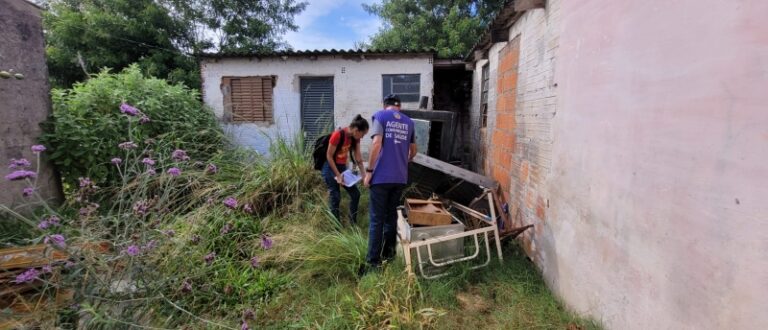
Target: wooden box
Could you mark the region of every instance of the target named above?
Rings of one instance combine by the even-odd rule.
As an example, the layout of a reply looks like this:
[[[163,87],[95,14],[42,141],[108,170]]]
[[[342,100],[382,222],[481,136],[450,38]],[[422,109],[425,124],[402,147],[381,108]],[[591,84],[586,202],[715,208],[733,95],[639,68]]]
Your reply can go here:
[[[429,226],[444,225],[449,225],[452,221],[451,214],[445,209],[440,201],[415,199],[406,199],[406,208],[408,212],[408,222],[412,225],[425,225]]]

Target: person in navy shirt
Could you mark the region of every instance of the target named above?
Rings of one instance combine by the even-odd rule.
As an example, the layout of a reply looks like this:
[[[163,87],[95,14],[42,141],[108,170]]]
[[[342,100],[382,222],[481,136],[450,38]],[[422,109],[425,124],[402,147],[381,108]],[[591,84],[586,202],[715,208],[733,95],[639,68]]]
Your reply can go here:
[[[360,268],[362,274],[370,267],[377,268],[384,261],[391,261],[395,256],[397,209],[401,199],[403,191],[408,181],[408,163],[415,157],[417,150],[415,139],[414,123],[408,116],[400,112],[401,101],[397,95],[391,94],[384,98],[383,104],[384,108],[373,115],[371,134],[373,141],[370,149],[369,164],[364,181],[364,185],[370,188],[370,216],[368,250],[366,259],[367,267]]]

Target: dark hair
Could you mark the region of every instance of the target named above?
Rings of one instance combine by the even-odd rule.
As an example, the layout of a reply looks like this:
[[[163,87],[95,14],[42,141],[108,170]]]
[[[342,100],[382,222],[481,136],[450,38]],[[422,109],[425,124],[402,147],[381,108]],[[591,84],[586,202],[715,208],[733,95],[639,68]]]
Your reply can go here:
[[[364,131],[364,132],[369,130],[369,125],[368,121],[359,114],[351,121],[350,127],[356,128],[357,130]]]
[[[401,101],[399,97],[395,94],[390,94],[384,97],[383,103],[385,106],[390,105],[399,106],[401,105]]]

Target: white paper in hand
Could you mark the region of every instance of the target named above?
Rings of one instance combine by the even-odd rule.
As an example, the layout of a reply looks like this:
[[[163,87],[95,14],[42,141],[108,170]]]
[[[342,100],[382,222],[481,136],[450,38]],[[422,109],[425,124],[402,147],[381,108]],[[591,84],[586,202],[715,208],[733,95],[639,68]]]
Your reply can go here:
[[[342,172],[342,176],[344,181],[344,185],[348,187],[351,187],[358,183],[361,179],[361,176],[357,175],[350,170],[349,169]]]

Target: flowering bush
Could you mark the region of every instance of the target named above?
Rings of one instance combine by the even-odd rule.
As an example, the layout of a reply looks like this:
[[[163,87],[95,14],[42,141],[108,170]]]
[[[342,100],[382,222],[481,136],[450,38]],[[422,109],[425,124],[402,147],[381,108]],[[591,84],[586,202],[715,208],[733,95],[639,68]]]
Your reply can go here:
[[[117,74],[104,71],[84,83],[78,84],[69,90],[52,90],[53,115],[44,126],[45,132],[41,138],[43,143],[53,150],[47,155],[61,173],[64,181],[74,185],[78,177],[89,177],[100,185],[121,185],[120,175],[111,163],[120,162],[126,151],[132,150],[137,154],[143,154],[151,162],[156,153],[169,154],[176,149],[173,158],[180,161],[191,158],[206,159],[222,148],[222,134],[212,112],[201,104],[199,92],[180,85],[170,85],[164,80],[144,77],[136,66],[132,66]],[[17,173],[16,177],[23,178],[25,173]],[[130,130],[133,139],[126,140]]]
[[[150,123],[158,122],[141,108],[125,102],[114,105],[112,111],[117,125],[128,124],[124,135],[112,138],[113,152],[90,163],[108,166],[117,174],[113,180],[99,181],[85,174],[71,179],[72,188],[63,207],[56,210],[39,198],[40,211],[26,217],[1,204],[0,210],[14,214],[39,234],[30,243],[41,243],[70,255],[70,259],[20,271],[13,283],[50,282],[51,288],[76,290],[77,309],[81,315],[87,315],[91,326],[122,324],[159,324],[161,319],[175,320],[162,325],[174,327],[188,323],[219,324],[199,317],[190,318],[190,313],[204,315],[210,311],[210,306],[218,306],[219,315],[210,315],[211,319],[225,320],[233,313],[235,320],[227,323],[246,324],[239,318],[244,301],[264,301],[292,282],[291,276],[272,269],[262,262],[261,255],[278,244],[265,230],[253,213],[252,204],[238,204],[238,198],[252,199],[263,193],[243,186],[243,178],[251,180],[255,174],[243,175],[247,171],[264,175],[270,167],[265,160],[235,152],[224,158],[196,158],[194,153],[178,147],[161,149],[159,143],[138,145],[140,131],[137,119],[146,116]],[[27,182],[27,186],[18,193],[31,197],[36,196],[36,171],[28,159],[13,159],[4,179]],[[73,150],[63,150],[39,145],[31,148],[36,156],[57,152],[61,159],[72,159]],[[95,253],[81,247],[106,242],[111,249],[105,253]],[[286,178],[303,181],[289,173]],[[103,201],[105,192],[113,197]],[[144,316],[151,310],[152,319]]]

